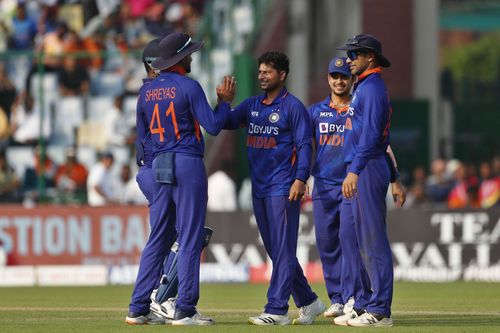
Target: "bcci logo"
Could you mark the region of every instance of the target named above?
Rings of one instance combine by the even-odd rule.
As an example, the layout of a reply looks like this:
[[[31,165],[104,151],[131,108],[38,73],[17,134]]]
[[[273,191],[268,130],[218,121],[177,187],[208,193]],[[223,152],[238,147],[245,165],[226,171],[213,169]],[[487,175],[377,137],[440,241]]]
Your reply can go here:
[[[272,123],[276,123],[279,119],[280,117],[278,113],[274,112],[272,113],[271,113],[269,117],[269,121]]]
[[[344,63],[342,59],[337,59],[335,62],[335,66],[337,67],[341,67],[345,64]]]

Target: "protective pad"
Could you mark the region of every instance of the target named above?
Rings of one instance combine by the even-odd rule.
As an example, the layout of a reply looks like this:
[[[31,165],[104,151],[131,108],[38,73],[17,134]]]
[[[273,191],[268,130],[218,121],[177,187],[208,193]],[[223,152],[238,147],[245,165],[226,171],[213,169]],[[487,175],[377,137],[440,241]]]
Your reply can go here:
[[[161,304],[171,298],[176,296],[178,289],[177,261],[177,256],[179,244],[176,241],[171,248],[171,250],[164,263],[163,275],[161,278],[160,284],[157,291],[155,301]],[[210,228],[205,226],[204,228],[203,247],[207,246],[214,231]]]
[[[164,183],[172,185],[175,185],[175,153],[171,152],[164,152],[154,158],[152,166],[153,166],[155,181],[159,183]]]

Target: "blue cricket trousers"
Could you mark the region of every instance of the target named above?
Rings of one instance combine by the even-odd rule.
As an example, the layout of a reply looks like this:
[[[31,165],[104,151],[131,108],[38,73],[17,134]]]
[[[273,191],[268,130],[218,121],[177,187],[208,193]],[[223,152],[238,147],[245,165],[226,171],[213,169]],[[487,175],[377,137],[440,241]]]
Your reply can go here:
[[[132,295],[132,299],[129,310],[138,313],[149,313],[150,294],[158,283],[162,270],[162,264],[172,245],[177,231],[180,246],[178,254],[178,267],[179,285],[177,303],[177,308],[186,312],[194,311],[199,298],[199,280],[200,258],[206,213],[207,195],[207,177],[202,157],[188,154],[176,153],[175,158],[175,167],[176,185],[154,183],[154,198],[150,207],[151,225],[151,233],[141,256],[137,281]]]
[[[353,201],[343,198],[341,206],[339,238],[341,247],[343,260],[342,281],[345,281],[348,277],[352,286],[352,295],[355,301],[354,308],[359,309],[366,309],[371,298],[372,294],[369,278],[362,260],[359,249],[351,203]]]
[[[283,315],[288,312],[288,302],[291,294],[297,307],[300,307],[311,304],[317,297],[308,284],[301,267],[296,256],[300,209],[300,201],[288,202],[288,196],[276,196],[264,198],[257,198],[253,196],[253,206],[258,228],[266,250],[273,263],[273,267],[270,284],[267,295],[268,301],[263,311],[270,314]]]
[[[154,199],[154,191],[156,183],[154,179],[154,175],[153,170],[150,166],[145,165],[140,167],[137,175],[136,180],[142,192],[145,196],[148,201],[148,207],[150,207]],[[168,272],[171,266],[174,256],[170,250],[163,263],[163,269],[160,275],[165,274]],[[169,214],[167,217],[168,220],[173,219],[175,222],[175,214]],[[155,285],[154,289],[158,289],[160,278]],[[152,220],[150,216],[150,221]],[[170,221],[166,223],[171,223]]]
[[[339,236],[339,232],[341,225],[340,211],[342,200],[342,190],[341,185],[334,185],[325,183],[315,179],[312,195],[313,211],[315,227],[316,242],[322,265],[323,273],[327,291],[331,304],[338,303],[345,304],[354,292],[354,286],[352,277],[349,272],[345,267],[347,263],[343,258]],[[351,238],[355,239],[355,234],[353,228]]]
[[[154,176],[152,168],[145,165],[140,167],[136,176],[136,180],[141,191],[147,199],[148,203],[148,207],[150,207],[154,199],[154,195],[156,183],[154,180]]]
[[[390,178],[390,172],[384,155],[370,160],[359,175],[357,187],[357,194],[350,202],[350,206],[360,255],[369,278],[372,294],[366,307],[364,307],[368,312],[387,316],[391,316],[391,307],[393,292],[393,265],[392,254],[386,230],[386,205],[385,200]],[[356,304],[355,308],[362,308]]]

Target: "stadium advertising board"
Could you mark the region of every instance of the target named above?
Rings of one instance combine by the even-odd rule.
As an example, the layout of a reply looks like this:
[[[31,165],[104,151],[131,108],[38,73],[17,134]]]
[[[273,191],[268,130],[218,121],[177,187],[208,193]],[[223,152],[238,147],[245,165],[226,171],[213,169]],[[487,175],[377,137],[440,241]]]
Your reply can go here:
[[[16,206],[3,206],[0,215],[0,242],[8,254],[8,264],[13,265],[103,265],[109,268],[109,283],[128,283],[134,280],[138,260],[148,234],[147,208],[143,207],[125,207],[121,206],[94,208],[41,207],[29,210]],[[500,281],[500,208],[486,211],[441,211],[408,209],[388,212],[388,229],[394,258],[395,278],[399,280],[424,281],[452,281],[457,279],[491,281]],[[269,278],[270,264],[260,239],[254,217],[250,212],[232,213],[208,213],[206,224],[214,229],[214,235],[202,259],[204,266],[201,271],[201,279],[208,282],[225,281],[265,281]],[[316,248],[312,214],[305,213],[301,215],[297,255],[310,281],[322,280],[321,266]]]
[[[394,260],[395,278],[399,280],[420,281],[453,281],[459,279],[489,281],[500,281],[500,209],[469,211],[445,211],[405,209],[389,212],[387,226]],[[250,280],[259,281],[268,277],[270,265],[259,237],[253,215],[241,213],[239,214],[212,214],[208,216],[207,224],[216,230],[206,256],[206,260],[221,263],[248,263],[250,267]],[[313,219],[311,214],[301,214],[297,256],[310,281],[316,281],[322,278],[318,254],[316,250]]]
[[[94,208],[88,207],[39,207],[32,209],[24,209],[19,206],[3,206],[0,213],[0,241],[7,253],[8,265],[96,265],[100,264],[113,265],[137,264],[148,234],[148,218],[147,207],[127,207],[123,206]]]

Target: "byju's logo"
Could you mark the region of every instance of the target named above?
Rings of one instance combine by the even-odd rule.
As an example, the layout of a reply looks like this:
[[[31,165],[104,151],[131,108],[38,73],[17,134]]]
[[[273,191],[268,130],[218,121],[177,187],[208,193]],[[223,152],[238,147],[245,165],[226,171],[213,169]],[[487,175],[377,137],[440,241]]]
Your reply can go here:
[[[327,123],[319,123],[319,129],[320,133],[324,134],[329,132],[329,124]]]

